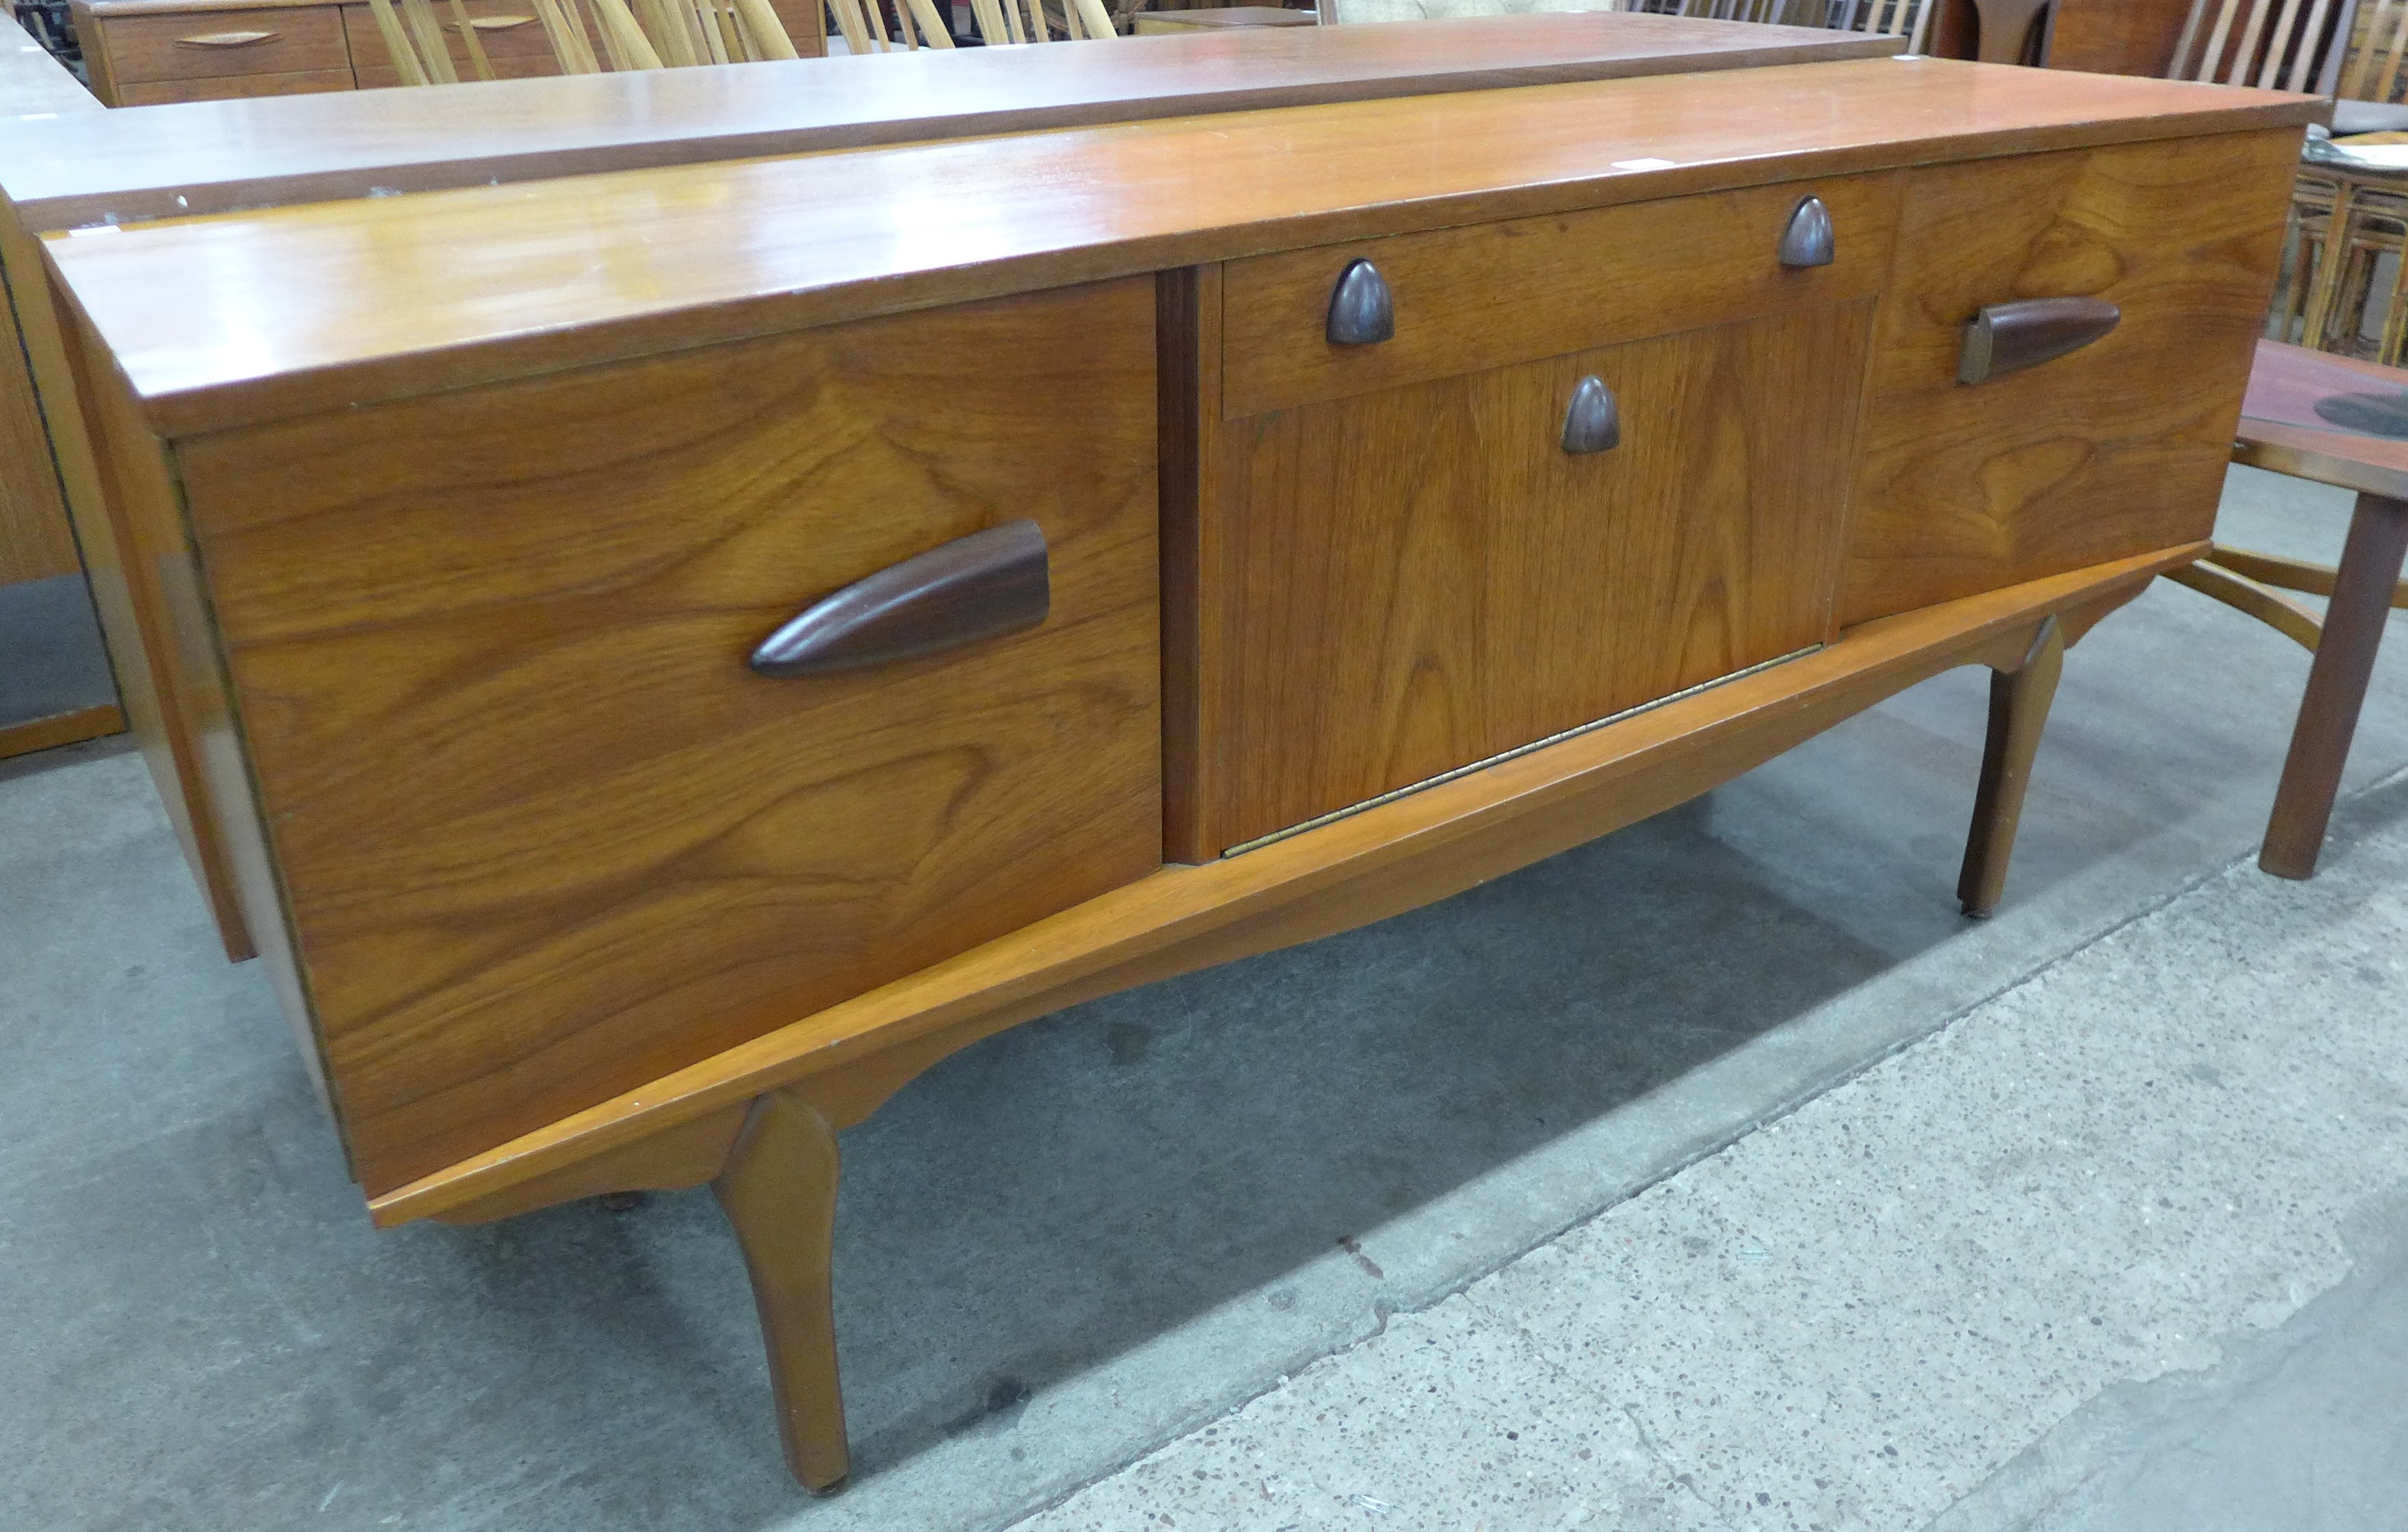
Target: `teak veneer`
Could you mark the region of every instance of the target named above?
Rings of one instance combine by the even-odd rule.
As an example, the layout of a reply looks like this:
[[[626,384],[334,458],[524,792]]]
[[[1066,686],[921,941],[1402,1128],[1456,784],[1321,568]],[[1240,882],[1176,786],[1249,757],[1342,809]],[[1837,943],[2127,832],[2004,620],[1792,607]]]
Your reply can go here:
[[[319,1069],[376,1221],[484,1220],[595,1193],[712,1182],[748,1252],[795,1473],[824,1488],[846,1468],[826,1266],[840,1130],[948,1052],[1061,1006],[1405,911],[1681,802],[1943,667],[1978,663],[1999,676],[1959,898],[1977,916],[2000,899],[2026,783],[2065,651],[2105,613],[2204,551],[2313,99],[1950,63],[1882,59],[1317,107],[224,215],[44,241],[111,524],[160,583],[159,621],[242,913]],[[429,257],[470,249],[473,283]]]

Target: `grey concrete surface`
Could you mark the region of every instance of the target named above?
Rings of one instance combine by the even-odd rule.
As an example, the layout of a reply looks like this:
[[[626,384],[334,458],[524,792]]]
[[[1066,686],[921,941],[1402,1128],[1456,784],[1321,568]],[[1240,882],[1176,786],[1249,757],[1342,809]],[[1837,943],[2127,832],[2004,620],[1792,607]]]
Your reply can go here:
[[[830,1501],[800,1500],[781,1473],[742,1267],[706,1195],[663,1196],[623,1216],[579,1205],[482,1229],[369,1230],[259,976],[223,964],[136,758],[81,748],[0,767],[0,1527],[993,1527],[1030,1514],[1398,1322],[1445,1313],[1448,1296],[1745,1136],[2223,870],[2260,832],[2307,656],[2191,592],[2159,585],[2074,651],[2040,762],[2006,906],[1986,924],[1962,923],[1950,897],[1979,752],[1984,680],[1971,671],[1940,678],[1683,809],[1385,925],[1082,1007],[992,1039],[932,1070],[846,1140],[836,1271],[857,1482]],[[2226,500],[2232,540],[2330,556],[2348,498],[2238,470]],[[2408,765],[2408,660],[2385,658],[2345,786],[2354,795]],[[1509,1364],[1545,1338],[1495,1348],[1494,1387],[1516,1388]]]
[[[0,726],[115,702],[114,683],[85,581],[79,573],[0,586]]]
[[[2359,838],[2311,885],[2283,883],[2239,865],[1979,1007],[1944,1030],[1456,1294],[1021,1525],[1025,1532],[1086,1532],[1154,1524],[1263,1532],[1375,1521],[1398,1527],[1879,1528],[2030,1526],[2063,1532],[2399,1527],[2408,1494],[2408,773],[2357,806]],[[2126,1418],[2122,1431],[2090,1431],[2037,1472],[2025,1447],[2102,1410]],[[2353,1224],[2387,1234],[2347,1294]],[[2016,1478],[2042,1480],[2037,1505],[2014,1506]]]

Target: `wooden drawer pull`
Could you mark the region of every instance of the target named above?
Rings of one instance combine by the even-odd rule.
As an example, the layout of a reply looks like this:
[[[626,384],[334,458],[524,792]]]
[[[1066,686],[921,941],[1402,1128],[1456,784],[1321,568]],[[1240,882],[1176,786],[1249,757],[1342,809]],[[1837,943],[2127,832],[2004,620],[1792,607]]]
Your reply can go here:
[[[492,17],[474,18],[469,21],[469,26],[479,32],[496,32],[509,30],[535,23],[538,18],[531,15],[508,15]],[[459,31],[458,22],[445,22],[446,30]]]
[[[786,678],[813,675],[902,660],[1034,626],[1044,622],[1050,608],[1050,574],[1046,541],[1038,523],[1023,519],[956,539],[862,579],[815,602],[764,640],[750,656],[750,668],[767,677]]]
[[[2037,365],[2082,349],[2111,332],[2120,321],[2120,308],[2114,303],[2088,297],[2063,297],[2019,301],[1985,307],[1966,325],[1958,373],[1959,384],[1978,384],[1989,379]]]
[[[1383,278],[1370,261],[1358,258],[1348,265],[1338,279],[1329,306],[1326,332],[1328,343],[1334,346],[1360,346],[1390,340],[1395,334],[1392,296]]]
[[[281,36],[280,33],[269,31],[231,31],[178,38],[178,45],[216,49],[240,48],[274,40]]]
[[[1561,444],[1566,453],[1585,454],[1609,451],[1620,445],[1619,409],[1612,392],[1599,377],[1594,375],[1584,378],[1577,385],[1564,422]]]
[[[1778,260],[1784,268],[1808,268],[1832,265],[1836,256],[1835,232],[1829,209],[1820,197],[1809,195],[1797,206],[1779,243]]]

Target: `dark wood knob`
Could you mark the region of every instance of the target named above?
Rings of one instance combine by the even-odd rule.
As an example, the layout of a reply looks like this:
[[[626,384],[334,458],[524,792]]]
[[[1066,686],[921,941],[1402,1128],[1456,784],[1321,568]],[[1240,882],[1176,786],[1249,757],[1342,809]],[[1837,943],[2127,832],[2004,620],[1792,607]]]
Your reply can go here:
[[[749,658],[752,669],[773,679],[810,676],[907,659],[1037,625],[1044,621],[1050,609],[1050,572],[1046,542],[1037,523],[1022,519],[957,539],[882,569],[814,602],[762,642]]]
[[[1584,377],[1577,385],[1565,420],[1561,441],[1566,453],[1585,454],[1608,451],[1619,445],[1620,436],[1618,407],[1612,392],[1598,376]]]
[[[1332,294],[1326,327],[1326,337],[1332,346],[1359,346],[1390,340],[1395,335],[1393,302],[1387,284],[1370,261],[1357,258],[1340,275]]]
[[[2017,301],[1986,307],[1965,327],[1957,381],[1970,385],[2045,363],[2087,346],[2111,332],[2120,321],[2120,308],[2114,303],[2091,297],[2062,297]]]
[[[1778,255],[1780,265],[1787,268],[1807,268],[1832,265],[1836,255],[1835,229],[1827,205],[1818,196],[1808,196],[1796,208],[1780,241]]]

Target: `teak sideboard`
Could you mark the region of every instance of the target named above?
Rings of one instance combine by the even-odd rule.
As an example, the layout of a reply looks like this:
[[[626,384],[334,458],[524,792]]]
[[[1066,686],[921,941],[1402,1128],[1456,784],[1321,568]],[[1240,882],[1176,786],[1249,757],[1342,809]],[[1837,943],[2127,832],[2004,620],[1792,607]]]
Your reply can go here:
[[[2027,773],[2066,646],[2207,539],[2313,98],[1928,60],[1881,59],[1379,101],[609,175],[172,222],[45,241],[118,536],[161,585],[244,916],[318,1073],[377,1222],[485,1220],[595,1193],[713,1183],[747,1251],[795,1473],[824,1488],[847,1471],[827,1271],[840,1129],[968,1042],[1081,999],[1358,925],[1444,896],[1699,794],[1928,674],[1967,663],[1994,670],[1991,732],[1959,893],[1974,914],[1998,901]]]

